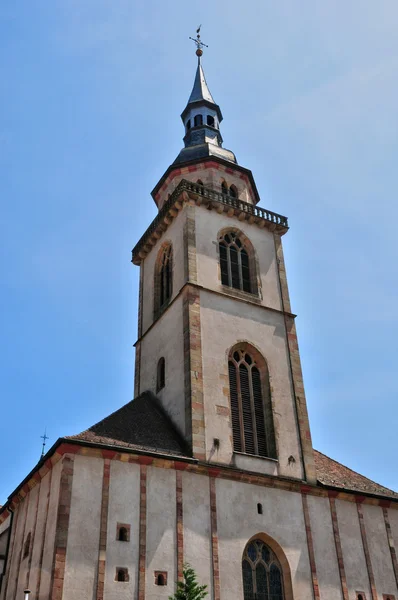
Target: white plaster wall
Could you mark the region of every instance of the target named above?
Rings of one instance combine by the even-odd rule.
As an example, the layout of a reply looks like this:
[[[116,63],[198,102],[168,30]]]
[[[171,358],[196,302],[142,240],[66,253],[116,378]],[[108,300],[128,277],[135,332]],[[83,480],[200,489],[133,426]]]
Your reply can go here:
[[[183,434],[185,433],[185,396],[184,363],[183,316],[182,298],[180,296],[163,314],[158,321],[142,340],[141,347],[140,393],[149,389],[156,394],[157,363],[160,357],[165,357],[165,387],[157,395],[174,422]]]
[[[144,269],[143,279],[142,310],[142,332],[144,334],[153,321],[154,309],[154,274],[156,261],[161,247],[165,242],[171,242],[173,247],[173,273],[172,296],[171,300],[177,295],[184,283],[184,240],[183,235],[185,219],[185,210],[181,210],[163,234],[158,240],[144,260],[141,267]]]
[[[382,600],[382,594],[392,594],[397,595],[398,591],[396,584],[388,541],[383,515],[382,508],[378,506],[366,505],[364,503],[363,508],[364,520],[370,557],[375,580],[375,584],[379,599]]]
[[[68,539],[66,559],[63,597],[69,600],[80,600],[84,598],[94,598],[99,548],[99,536],[100,532],[103,470],[103,459],[76,455],[74,465]]]
[[[60,482],[60,478],[62,467],[62,458],[53,466],[51,480],[49,506],[48,514],[45,531],[42,568],[41,573],[39,596],[39,600],[44,600],[50,596],[51,576],[54,557],[54,548],[57,517]]]
[[[229,406],[229,397],[222,392],[229,383],[220,378],[220,374],[228,376],[227,363],[229,349],[239,341],[249,341],[261,352],[268,364],[274,409],[274,422],[279,462],[278,467],[279,474],[299,478],[303,476],[290,373],[283,319],[282,315],[254,306],[246,306],[232,298],[215,296],[209,292],[200,291],[203,370],[203,381],[205,412],[206,446],[208,453],[212,446],[214,438],[220,438],[220,450],[213,459],[219,462],[230,463],[233,457],[232,452],[231,425],[228,418],[217,414],[216,405]],[[258,459],[254,459],[253,470],[258,470]],[[288,459],[291,454],[297,462],[289,464]]]
[[[245,234],[252,244],[256,254],[257,262],[261,283],[261,304],[278,310],[282,309],[273,234],[265,228],[260,229],[257,225],[239,221],[236,217],[228,217],[225,213],[219,214],[214,210],[208,211],[204,206],[195,207],[196,236],[197,252],[198,284],[208,288],[222,292],[224,288],[221,284],[221,279],[219,266],[218,235],[221,230],[227,228],[237,228]],[[244,310],[244,305],[241,301],[241,310]]]
[[[146,600],[158,600],[162,598],[167,598],[175,592],[176,571],[176,480],[175,471],[153,467],[148,467],[147,474],[147,527],[146,550]],[[156,586],[154,582],[154,571],[168,571],[168,582],[166,586]]]
[[[39,501],[37,515],[36,529],[32,554],[32,559],[29,582],[29,588],[34,594],[36,591],[39,574],[40,559],[44,541],[44,536],[46,521],[46,515],[48,495],[50,492],[50,480],[51,476],[48,472],[41,481],[39,492]]]
[[[339,600],[343,598],[341,588],[340,577],[335,546],[332,522],[330,510],[329,499],[320,497],[311,496],[307,496],[308,505],[317,572],[321,600]]]
[[[136,598],[138,593],[139,534],[140,510],[140,468],[138,464],[125,463],[111,460],[110,473],[109,504],[108,517],[105,584],[104,593],[105,600],[124,600]],[[117,523],[130,524],[130,542],[122,542],[117,540]],[[116,567],[128,568],[129,582],[115,582]]]
[[[222,598],[243,598],[241,562],[244,549],[249,539],[256,534],[263,532],[270,536],[282,547],[291,569],[293,590],[295,600],[308,600],[313,597],[310,568],[301,496],[300,494],[220,479],[216,479],[217,512],[221,595]],[[257,514],[257,503],[263,503],[263,515]]]
[[[211,546],[210,507],[209,482],[209,477],[183,472],[182,477],[183,499],[184,554],[184,561],[189,563],[196,571],[200,584],[207,584],[210,599],[212,596],[212,569]]]
[[[23,592],[26,588],[29,562],[31,556],[34,530],[36,518],[37,502],[39,498],[40,485],[37,485],[31,489],[28,495],[29,497],[29,501],[27,507],[25,529],[23,539],[21,539],[22,547],[22,551],[18,577],[17,598],[23,598]],[[29,554],[25,558],[23,557],[25,540],[27,539],[29,532],[31,535],[31,542]]]
[[[368,574],[361,536],[356,503],[350,502],[336,499],[336,509],[343,557],[348,590],[350,598],[355,598],[355,591],[363,591],[367,598],[371,598],[369,584]]]

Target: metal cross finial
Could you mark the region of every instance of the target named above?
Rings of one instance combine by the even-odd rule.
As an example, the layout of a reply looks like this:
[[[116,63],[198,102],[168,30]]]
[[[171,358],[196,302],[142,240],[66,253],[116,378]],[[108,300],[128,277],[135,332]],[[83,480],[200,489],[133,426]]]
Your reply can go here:
[[[190,37],[191,40],[194,41],[197,47],[196,52],[197,57],[198,55],[198,59],[200,62],[200,57],[202,56],[203,52],[202,48],[205,47],[209,47],[201,41],[200,36],[200,34],[201,24],[196,31],[196,38]]]
[[[45,452],[46,440],[50,439],[49,438],[46,434],[46,428],[44,434],[45,435],[40,436],[43,440],[42,448],[41,459],[44,456]]]

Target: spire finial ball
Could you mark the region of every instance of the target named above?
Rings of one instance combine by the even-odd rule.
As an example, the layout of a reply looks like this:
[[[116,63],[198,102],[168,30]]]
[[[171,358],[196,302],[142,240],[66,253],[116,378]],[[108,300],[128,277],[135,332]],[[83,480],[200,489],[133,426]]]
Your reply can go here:
[[[203,54],[203,52],[199,47],[196,51],[196,55],[199,57],[201,57]]]

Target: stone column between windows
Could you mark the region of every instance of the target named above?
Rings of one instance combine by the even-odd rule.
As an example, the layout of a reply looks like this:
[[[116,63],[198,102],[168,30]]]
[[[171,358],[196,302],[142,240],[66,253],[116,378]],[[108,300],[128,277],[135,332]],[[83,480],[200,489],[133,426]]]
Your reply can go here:
[[[357,508],[360,530],[367,568],[368,576],[371,590],[372,600],[378,600],[378,597],[376,589],[374,576],[367,539],[366,529],[364,519],[362,506],[358,501]]]
[[[390,523],[389,519],[388,508],[383,506],[383,514],[386,531],[390,552],[396,583],[398,589],[398,564],[395,546]]]
[[[316,485],[317,480],[310,429],[304,386],[296,329],[293,316],[286,313],[291,313],[291,309],[286,272],[283,254],[282,241],[280,235],[274,233],[274,238],[276,258],[280,286],[280,290],[286,331],[287,342],[290,359],[291,373],[293,384],[296,410],[303,463],[305,471],[305,478],[307,482]]]
[[[315,600],[320,600],[319,586],[318,581],[313,540],[308,503],[308,499],[306,494],[302,492],[302,498],[303,510],[306,533],[310,565],[312,581],[312,585],[314,597]]]
[[[107,534],[108,521],[109,499],[110,473],[110,458],[104,458],[103,475],[101,508],[100,534],[99,543],[99,549],[97,569],[96,600],[103,600],[104,596],[105,573],[106,565],[106,556]]]
[[[346,579],[345,569],[342,550],[340,537],[339,528],[336,505],[335,498],[330,496],[329,499],[331,516],[334,538],[339,572],[343,597],[344,600],[349,600],[348,589]]]
[[[62,468],[61,473],[56,527],[53,566],[52,571],[50,600],[62,600],[63,592],[67,545],[68,541],[69,523],[72,494],[72,487],[75,456],[65,454],[62,459]]]

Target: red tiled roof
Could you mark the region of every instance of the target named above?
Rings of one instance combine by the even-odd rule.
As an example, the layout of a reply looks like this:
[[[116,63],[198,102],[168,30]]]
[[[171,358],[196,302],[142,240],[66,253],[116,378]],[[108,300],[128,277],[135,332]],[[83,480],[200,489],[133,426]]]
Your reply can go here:
[[[314,451],[314,456],[318,480],[322,485],[358,492],[398,499],[398,494],[390,489],[380,485],[350,469],[338,462],[315,450]]]

